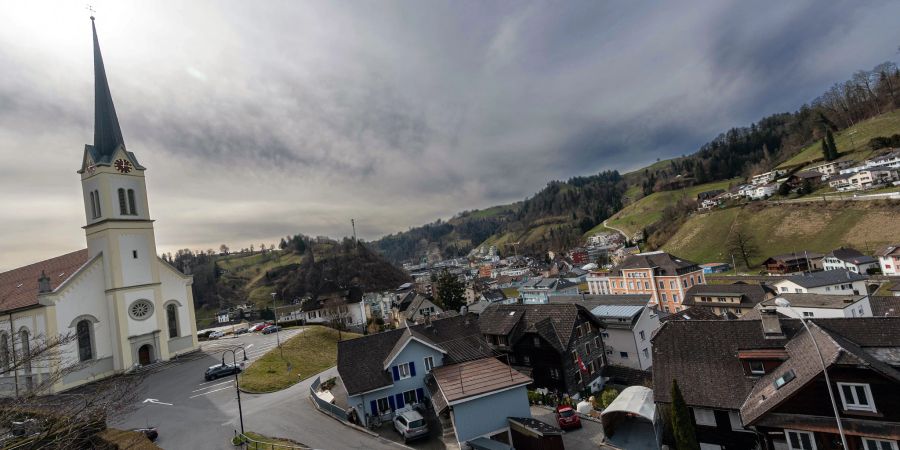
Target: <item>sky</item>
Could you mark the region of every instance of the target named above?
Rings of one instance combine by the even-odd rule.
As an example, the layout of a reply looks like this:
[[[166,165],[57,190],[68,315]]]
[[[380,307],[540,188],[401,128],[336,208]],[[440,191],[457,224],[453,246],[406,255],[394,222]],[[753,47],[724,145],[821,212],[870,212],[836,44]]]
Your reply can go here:
[[[373,239],[464,211],[517,201],[539,191],[548,181],[613,169],[629,171],[659,159],[688,154],[729,127],[746,125],[768,114],[794,110],[855,71],[898,58],[900,1],[568,1],[564,2],[494,1],[165,1],[97,0],[93,4],[106,69],[126,144],[145,167],[159,252],[271,243],[288,234],[347,236],[354,217],[360,238]],[[33,0],[6,4],[0,39],[0,271],[85,247],[84,211],[78,174],[84,146],[93,140],[93,72],[89,13],[82,2]]]

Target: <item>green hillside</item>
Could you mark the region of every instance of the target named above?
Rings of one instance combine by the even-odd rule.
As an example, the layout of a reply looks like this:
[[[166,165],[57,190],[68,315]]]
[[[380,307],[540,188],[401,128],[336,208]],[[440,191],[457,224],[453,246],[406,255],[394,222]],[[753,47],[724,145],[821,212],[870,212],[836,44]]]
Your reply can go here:
[[[841,155],[841,159],[849,159],[861,161],[867,158],[873,153],[867,144],[870,139],[880,136],[889,136],[900,132],[900,110],[895,110],[861,122],[853,126],[835,133],[835,143]],[[793,157],[778,166],[780,168],[788,168],[806,164],[822,159],[821,142],[817,141],[805,147]]]
[[[756,203],[692,216],[662,248],[667,251],[700,263],[711,262],[731,262],[727,241],[735,229],[740,229],[751,234],[753,241],[759,249],[751,264],[758,265],[769,256],[803,250],[826,252],[843,245],[855,248],[869,254],[881,246],[900,241],[900,205],[896,202],[840,202],[776,205],[764,203]]]
[[[607,221],[607,225],[623,230],[629,237],[639,231],[660,220],[665,206],[678,202],[682,199],[695,199],[697,194],[701,192],[718,189],[727,189],[731,183],[739,183],[740,179],[734,179],[698,185],[675,191],[669,191],[657,192],[630,204],[614,215]],[[601,231],[600,226],[590,232]]]

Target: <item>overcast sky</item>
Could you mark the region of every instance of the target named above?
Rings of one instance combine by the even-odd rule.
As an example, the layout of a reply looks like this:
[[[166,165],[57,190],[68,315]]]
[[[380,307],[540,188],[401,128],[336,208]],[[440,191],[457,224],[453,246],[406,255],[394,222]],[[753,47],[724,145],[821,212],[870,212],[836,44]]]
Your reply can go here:
[[[111,0],[94,2],[101,47],[126,144],[145,167],[159,251],[270,243],[287,234],[349,236],[351,218],[356,218],[360,237],[372,239],[461,211],[519,200],[536,192],[550,180],[614,169],[626,171],[657,159],[690,153],[728,127],[747,124],[773,112],[791,111],[857,70],[898,58],[900,2],[892,1],[525,2],[347,1],[234,1],[144,2]],[[31,0],[5,4],[0,40],[0,271],[84,247],[84,212],[78,174],[84,144],[93,140],[93,82],[90,24],[83,2]]]

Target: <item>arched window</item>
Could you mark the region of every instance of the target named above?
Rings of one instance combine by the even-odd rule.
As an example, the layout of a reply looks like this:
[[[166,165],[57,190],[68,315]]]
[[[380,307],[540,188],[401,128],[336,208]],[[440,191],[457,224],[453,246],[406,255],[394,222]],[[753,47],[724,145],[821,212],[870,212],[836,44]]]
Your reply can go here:
[[[9,337],[5,332],[0,334],[0,367],[4,368],[8,368],[10,364],[11,360],[10,348],[9,341]]]
[[[79,360],[83,362],[93,359],[92,348],[92,341],[91,324],[89,320],[81,320],[76,327],[76,333],[79,356]]]
[[[94,196],[96,204],[96,213],[95,217],[99,217],[102,215],[101,206],[101,202],[99,193],[98,189],[94,191]]]
[[[166,307],[167,321],[169,332],[169,339],[173,338],[178,337],[177,305],[173,304],[170,304]]]
[[[125,189],[119,187],[118,191],[118,195],[120,210],[120,215],[127,215],[128,213],[126,194]]]
[[[133,189],[128,189],[127,192],[128,201],[129,205],[129,214],[132,215],[137,215],[136,203],[135,198],[135,194]]]
[[[93,191],[92,190],[89,194],[90,198],[91,218],[95,218],[97,217],[96,208],[95,196]]]
[[[33,378],[31,377],[32,367],[32,362],[30,358],[30,338],[28,330],[26,328],[22,328],[19,333],[22,347],[22,360],[24,363],[26,385],[26,389],[30,391],[33,387]]]

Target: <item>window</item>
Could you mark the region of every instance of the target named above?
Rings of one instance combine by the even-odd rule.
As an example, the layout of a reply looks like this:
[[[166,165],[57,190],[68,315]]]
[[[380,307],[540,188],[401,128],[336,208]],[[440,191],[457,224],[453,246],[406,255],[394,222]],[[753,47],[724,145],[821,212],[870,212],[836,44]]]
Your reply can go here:
[[[684,288],[687,288],[688,287],[687,280],[688,279],[682,279],[682,284]]]
[[[415,390],[410,390],[403,393],[404,401],[407,404],[413,404],[417,403],[417,399],[416,392]]]
[[[678,294],[672,294],[673,301],[678,304],[679,298]]]
[[[667,294],[665,293],[661,293],[661,297],[663,302],[666,302],[667,300]]]
[[[788,292],[788,288],[786,287],[782,287],[780,288],[781,292]]]
[[[405,363],[398,365],[399,377],[401,379],[405,379],[410,377],[409,365],[408,363]]]
[[[798,293],[803,293],[802,289],[800,288],[795,288],[795,292]]]
[[[591,346],[590,342],[589,342],[585,344],[585,352],[587,356],[590,356],[591,352]]]
[[[577,364],[578,360],[578,356],[576,351],[572,351],[571,354],[574,362]]]
[[[524,355],[523,358],[523,364],[527,366],[530,365],[530,358],[528,355]]]
[[[601,331],[601,336],[604,338],[609,338],[609,336],[608,332],[604,332],[606,331],[602,332]]]
[[[133,259],[137,259],[138,258],[138,254],[137,250],[134,250],[132,251]]]
[[[624,359],[627,359],[628,357],[628,353],[626,352],[620,352],[620,357]]]
[[[533,338],[533,343],[534,347],[540,347],[540,337],[536,336],[534,337]]]
[[[601,341],[599,337],[595,337],[594,342],[595,342],[595,346],[599,349],[602,348]]]
[[[128,189],[127,194],[129,206],[129,214],[132,215],[137,215],[135,196],[134,190],[132,189]]]
[[[631,281],[628,282],[629,289],[634,289],[634,283]]]
[[[795,378],[795,372],[791,369],[786,372],[776,379],[773,383],[776,389],[779,389],[789,382]]]
[[[645,331],[641,330],[640,332],[639,330],[639,334],[641,341],[642,341],[646,340],[645,335]]]
[[[169,334],[169,339],[173,338],[178,337],[177,308],[176,304],[169,304],[166,308],[167,322]]]
[[[144,320],[151,316],[154,308],[152,303],[150,301],[141,299],[143,300],[138,300],[132,303],[128,310],[129,314],[132,319],[139,320]]]
[[[864,450],[898,450],[898,446],[896,441],[891,441],[876,439],[866,438],[862,438],[863,446]]]
[[[507,344],[507,337],[505,336],[498,336],[498,345],[502,346],[506,346]]]
[[[813,317],[814,315],[814,313],[809,311],[803,311],[802,313],[803,317]]]
[[[837,383],[839,390],[841,399],[845,410],[867,411],[874,412],[876,411],[870,388],[868,384],[850,383]]]
[[[96,190],[92,193],[94,193],[94,200],[96,203],[96,208],[94,218],[98,218],[102,215],[101,208],[101,202],[99,192],[100,191]]]
[[[750,373],[756,375],[762,375],[766,373],[764,365],[761,361],[749,361]]]
[[[93,192],[89,192],[90,202],[91,212],[91,216],[92,218],[96,218],[98,217],[97,210],[97,206],[94,192],[92,191]]]
[[[390,411],[390,409],[389,402],[387,397],[384,397],[377,400],[377,407],[379,414],[385,412]]]
[[[785,434],[788,442],[788,446],[789,450],[817,450],[813,433],[803,431],[785,430]]]
[[[550,371],[550,375],[551,379],[557,380],[560,378],[560,374],[559,370],[555,368],[551,368]]]
[[[645,290],[649,290],[650,289],[649,282],[646,282],[645,280],[644,284],[644,288]]]
[[[675,288],[675,281],[673,280],[669,282],[670,290],[674,290]]]
[[[710,426],[716,426],[715,414],[713,410],[697,408],[693,408],[695,420],[697,425]]]
[[[660,289],[664,289],[664,282],[662,281],[658,281],[658,288]]]
[[[79,355],[79,361],[84,362],[93,359],[92,351],[91,332],[91,322],[86,319],[78,322],[76,329],[77,344]]]
[[[426,372],[430,372],[433,368],[434,366],[434,362],[433,357],[429,356],[428,356],[424,358],[424,365]]]
[[[0,367],[5,368],[9,366],[11,359],[9,340],[9,336],[5,333],[0,333]]]
[[[608,350],[606,351],[607,355],[612,355],[613,351],[612,350]]]
[[[128,210],[125,190],[119,187],[118,192],[119,205],[120,209],[120,215],[128,215]]]

